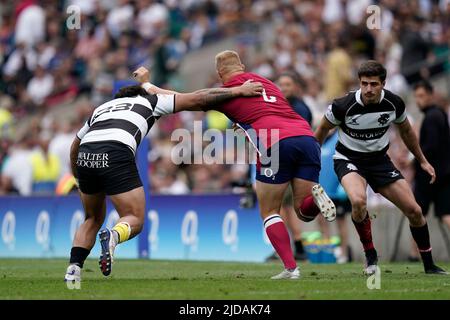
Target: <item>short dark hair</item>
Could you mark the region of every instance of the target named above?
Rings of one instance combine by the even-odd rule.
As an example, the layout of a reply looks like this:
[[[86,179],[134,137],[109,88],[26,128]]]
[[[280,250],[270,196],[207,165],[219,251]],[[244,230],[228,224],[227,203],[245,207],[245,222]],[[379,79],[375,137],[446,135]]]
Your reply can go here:
[[[429,81],[425,80],[421,80],[416,83],[415,83],[413,87],[414,91],[415,91],[420,88],[423,88],[427,93],[432,94],[433,92],[433,87],[431,83]]]
[[[298,73],[293,71],[285,71],[278,76],[278,80],[282,77],[289,77],[293,82],[299,86],[299,87],[304,88],[306,87],[306,83]]]
[[[120,88],[118,92],[114,95],[114,99],[128,97],[134,97],[139,95],[143,96],[148,95],[148,94],[145,89],[144,89],[139,85],[129,85],[131,86],[127,86]]]
[[[378,76],[382,82],[385,81],[387,72],[383,65],[380,63],[374,60],[369,60],[363,63],[362,63],[358,70],[358,75],[359,79],[364,76],[369,77]]]

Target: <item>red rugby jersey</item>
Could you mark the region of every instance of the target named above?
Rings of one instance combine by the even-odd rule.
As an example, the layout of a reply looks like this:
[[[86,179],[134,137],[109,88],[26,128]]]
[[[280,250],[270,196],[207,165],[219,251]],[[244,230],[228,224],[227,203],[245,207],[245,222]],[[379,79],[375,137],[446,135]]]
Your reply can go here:
[[[264,147],[269,147],[277,142],[270,138],[270,132],[273,128],[278,130],[278,136],[279,140],[294,136],[312,136],[314,135],[307,121],[295,112],[289,104],[278,87],[271,81],[254,73],[244,72],[233,77],[222,86],[225,87],[233,87],[242,85],[246,81],[250,79],[263,83],[264,91],[263,96],[245,97],[238,97],[227,101],[220,105],[210,108],[224,113],[232,121],[238,124],[246,130],[251,128],[255,130],[258,138]],[[266,129],[268,138],[261,136],[261,129]],[[254,140],[253,143],[258,144]]]

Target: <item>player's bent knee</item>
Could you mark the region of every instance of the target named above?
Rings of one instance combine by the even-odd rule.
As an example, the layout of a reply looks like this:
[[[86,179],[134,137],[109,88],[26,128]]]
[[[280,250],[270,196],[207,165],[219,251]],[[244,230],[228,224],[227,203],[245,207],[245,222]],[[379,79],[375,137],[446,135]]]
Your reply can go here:
[[[367,203],[365,198],[361,197],[357,197],[351,201],[352,205],[353,211],[359,214],[364,215],[366,215],[365,214],[367,210]]]
[[[366,216],[367,213],[352,211],[352,220],[356,222],[360,222],[364,220]]]
[[[412,206],[406,210],[405,209],[405,214],[408,218],[409,219],[411,224],[414,225],[422,225],[425,219],[422,213],[420,206],[416,205],[418,206]]]
[[[132,234],[137,234],[141,233],[141,232],[143,228],[143,223],[140,223],[136,224],[133,228],[132,232],[134,233]]]
[[[410,206],[412,207],[407,210],[408,211],[408,215],[412,216],[413,217],[421,217],[422,215],[422,211],[420,207],[420,206],[416,205],[418,206]]]

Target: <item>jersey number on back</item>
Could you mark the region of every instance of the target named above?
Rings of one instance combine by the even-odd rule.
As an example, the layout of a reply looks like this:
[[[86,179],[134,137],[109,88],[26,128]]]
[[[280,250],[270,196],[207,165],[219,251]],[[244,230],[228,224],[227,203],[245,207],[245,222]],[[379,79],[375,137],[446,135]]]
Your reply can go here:
[[[276,97],[274,96],[267,96],[266,92],[263,88],[263,90],[262,94],[264,101],[272,103],[276,102]]]
[[[121,103],[113,106],[109,106],[101,110],[93,117],[92,121],[94,120],[101,115],[105,113],[119,111],[123,111],[131,109],[131,107],[134,105],[130,103]]]

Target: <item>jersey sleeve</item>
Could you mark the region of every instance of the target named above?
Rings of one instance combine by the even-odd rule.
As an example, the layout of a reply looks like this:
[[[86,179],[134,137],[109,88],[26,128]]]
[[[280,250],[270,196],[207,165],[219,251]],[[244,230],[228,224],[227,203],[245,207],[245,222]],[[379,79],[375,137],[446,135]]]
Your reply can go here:
[[[156,95],[157,99],[155,105],[154,103],[154,108],[153,115],[156,117],[160,117],[160,116],[169,114],[174,113],[175,99],[176,95],[170,94],[158,94]]]
[[[325,118],[331,123],[336,126],[339,126],[344,120],[344,114],[341,112],[340,111],[338,107],[335,103],[331,103],[333,104],[329,105],[327,110],[325,114]]]
[[[77,132],[76,136],[81,140],[86,134],[90,128],[90,122],[91,118],[89,118],[85,123],[81,129]]]
[[[394,123],[399,124],[405,121],[407,117],[405,104],[401,98],[399,96],[395,101],[396,114],[396,118],[394,121]]]

